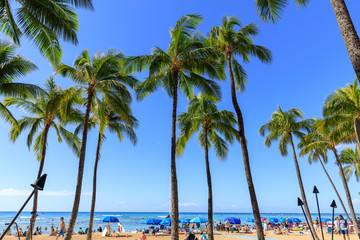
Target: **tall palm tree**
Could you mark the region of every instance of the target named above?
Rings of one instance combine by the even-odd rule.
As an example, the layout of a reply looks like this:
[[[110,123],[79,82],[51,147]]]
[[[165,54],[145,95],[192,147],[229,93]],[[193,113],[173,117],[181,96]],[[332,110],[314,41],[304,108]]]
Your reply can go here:
[[[259,131],[262,136],[268,133],[265,140],[265,146],[270,147],[273,142],[279,140],[279,150],[280,154],[284,157],[288,155],[288,145],[292,147],[294,161],[299,185],[307,219],[309,223],[309,227],[314,234],[315,240],[320,240],[319,239],[314,228],[313,223],[307,202],[306,196],[303,185],[300,169],[298,162],[297,155],[295,148],[293,137],[294,136],[301,140],[304,135],[303,131],[309,132],[311,128],[312,120],[305,119],[300,121],[297,119],[303,119],[303,113],[299,109],[293,108],[287,111],[283,111],[279,106],[276,112],[274,112],[269,122],[261,127]]]
[[[317,130],[324,138],[324,143],[327,144],[326,148],[333,152],[335,157],[335,161],[339,169],[340,177],[342,181],[348,204],[351,217],[352,218],[348,220],[353,221],[354,218],[356,223],[356,217],[354,209],[350,192],[347,183],[340,158],[337,152],[336,146],[340,143],[348,143],[354,140],[354,134],[349,133],[349,128],[351,131],[352,122],[346,121],[342,118],[336,118],[338,116],[330,115],[331,109],[328,104],[330,99],[327,99],[325,103],[323,111],[324,117],[327,116],[327,118],[323,121],[318,122]],[[354,224],[354,229],[360,239],[359,229],[358,225]]]
[[[352,175],[355,175],[356,181],[359,182],[360,180],[360,161],[359,148],[357,145],[354,152],[350,147],[341,151],[340,158],[341,164],[342,162],[345,166],[343,168],[345,176],[347,181],[351,178]]]
[[[40,162],[37,177],[38,179],[42,174],[46,155],[48,132],[52,127],[56,132],[57,138],[59,142],[65,141],[77,155],[79,151],[80,140],[74,135],[63,127],[61,123],[65,119],[75,114],[72,105],[76,104],[80,100],[78,92],[72,92],[67,90],[63,90],[55,84],[54,80],[51,76],[46,82],[44,92],[38,97],[31,96],[23,97],[14,97],[6,98],[3,102],[6,107],[15,106],[22,109],[28,113],[29,115],[18,120],[18,125],[13,125],[10,131],[10,138],[14,143],[22,132],[29,128],[29,132],[27,138],[27,144],[29,151],[33,144],[33,150],[37,156],[38,161]],[[37,212],[38,191],[34,192],[32,216],[30,220],[30,228],[27,235],[29,239],[33,231],[32,231],[35,224]]]
[[[353,23],[346,4],[344,0],[330,0],[344,43],[351,62],[356,75],[360,80],[360,40]],[[287,0],[256,0],[256,6],[257,12],[261,19],[265,22],[271,22],[275,23],[279,21],[282,13],[288,2]],[[310,2],[310,0],[294,0],[297,7],[306,7]]]
[[[199,132],[198,140],[200,144],[204,149],[208,188],[208,236],[209,240],[214,240],[213,227],[213,205],[212,184],[209,159],[208,152],[208,148],[214,147],[216,154],[219,159],[224,160],[227,156],[228,149],[227,146],[227,142],[233,143],[233,141],[238,135],[237,131],[232,127],[236,122],[235,116],[232,112],[225,110],[218,111],[216,104],[216,99],[200,94],[192,100],[187,108],[187,112],[180,114],[178,119],[178,123],[181,129],[180,136],[177,141],[177,153],[181,156],[187,143],[193,135]],[[219,134],[219,133],[225,137],[225,141]]]
[[[87,240],[91,240],[93,231],[93,221],[95,209],[97,182],[97,170],[100,157],[100,151],[102,144],[106,138],[105,135],[106,130],[108,130],[112,133],[116,133],[119,141],[122,142],[125,134],[135,146],[137,140],[136,135],[133,128],[138,126],[138,121],[132,114],[127,97],[123,100],[121,96],[115,93],[113,93],[114,99],[110,100],[102,99],[104,100],[97,99],[93,102],[92,107],[93,116],[89,120],[89,129],[97,127],[98,129],[98,138],[95,159],[93,175],[93,185],[91,206],[89,223],[87,235]],[[83,129],[83,123],[80,123],[74,132],[77,134]]]
[[[115,50],[111,49],[106,52],[97,52],[91,59],[88,50],[81,52],[75,60],[72,67],[61,63],[57,68],[57,73],[74,81],[80,87],[85,89],[87,98],[86,101],[86,108],[83,126],[82,141],[80,151],[78,174],[73,207],[68,227],[65,238],[65,240],[69,240],[71,239],[77,216],[80,202],[83,175],[87,140],[88,127],[92,102],[97,98],[101,99],[101,96],[105,96],[111,101],[116,98],[119,93],[122,97],[122,99],[127,99],[127,103],[131,101],[131,95],[128,90],[127,86],[133,87],[137,82],[135,78],[124,72],[122,67],[123,63],[123,54]]]
[[[166,52],[156,46],[152,51],[152,54],[131,58],[128,63],[128,67],[130,71],[142,71],[145,67],[149,68],[149,77],[138,85],[136,89],[137,99],[141,100],[156,90],[160,87],[164,88],[167,93],[172,99],[172,118],[171,141],[171,215],[172,219],[171,240],[178,240],[179,236],[178,232],[179,226],[178,220],[179,216],[178,205],[178,194],[176,168],[176,128],[177,110],[178,92],[179,90],[185,95],[191,98],[193,95],[193,87],[197,88],[205,94],[216,96],[220,99],[220,88],[211,78],[217,77],[218,72],[214,61],[218,54],[210,47],[205,46],[204,37],[195,32],[203,18],[196,14],[182,16],[177,22],[174,28],[170,30],[171,41]],[[203,78],[202,74],[206,74],[210,79]]]
[[[66,41],[76,44],[78,43],[77,34],[79,27],[78,17],[72,8],[72,6],[93,9],[92,0],[44,0],[40,1],[34,0],[18,0],[14,1],[8,0],[0,0],[0,12],[1,16],[0,21],[0,31],[12,39],[15,44],[20,45],[20,38],[24,35],[32,40],[34,44],[38,47],[41,53],[54,65],[60,63],[62,55],[61,46],[58,39],[61,38]]]
[[[31,94],[35,96],[39,94],[42,90],[38,87],[32,84],[16,83],[15,80],[30,73],[37,68],[35,64],[19,55],[15,54],[16,47],[12,44],[5,42],[0,41],[0,95],[5,96],[22,97]],[[0,102],[0,117],[4,119],[7,122],[18,128],[18,124],[15,118],[10,111],[4,104]]]
[[[264,47],[255,45],[252,38],[258,34],[258,29],[257,25],[253,23],[242,27],[241,21],[237,18],[233,16],[225,16],[222,20],[222,24],[211,29],[209,40],[211,45],[218,50],[221,54],[219,61],[221,66],[225,68],[227,64],[230,81],[231,98],[236,115],[238,123],[239,139],[241,147],[246,177],[248,185],[251,201],[258,237],[261,240],[265,239],[257,200],[250,167],[250,162],[247,145],[243,115],[237,100],[236,89],[240,92],[245,90],[247,76],[244,69],[238,61],[238,57],[244,62],[250,62],[250,56],[257,57],[261,61],[266,63],[270,62],[272,57],[270,51]]]
[[[328,142],[324,135],[321,133],[321,129],[318,127],[321,126],[325,120],[321,119],[316,119],[314,123],[311,127],[311,131],[303,137],[298,145],[299,150],[300,148],[299,156],[301,157],[308,154],[308,163],[311,164],[315,162],[319,161],[334,190],[339,200],[348,219],[350,219],[349,215],[344,204],[340,195],[337,190],[337,189],[325,167],[324,163],[328,163],[328,157],[327,153],[330,147]]]

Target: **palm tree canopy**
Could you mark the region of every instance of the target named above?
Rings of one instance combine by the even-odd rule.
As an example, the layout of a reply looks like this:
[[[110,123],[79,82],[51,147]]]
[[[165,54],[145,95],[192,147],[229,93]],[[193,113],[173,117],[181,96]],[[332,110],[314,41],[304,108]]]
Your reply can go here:
[[[256,7],[257,13],[262,21],[275,23],[279,21],[283,12],[285,8],[288,4],[288,0],[256,0]],[[306,7],[309,4],[310,0],[294,0],[295,3],[298,8],[302,7]]]
[[[214,146],[214,151],[219,159],[225,159],[228,151],[227,142],[233,143],[234,138],[239,134],[233,126],[233,125],[237,123],[235,116],[231,111],[224,110],[218,111],[216,104],[216,99],[200,94],[198,96],[191,100],[186,112],[179,115],[178,119],[178,123],[181,129],[180,131],[180,135],[177,141],[177,154],[182,155],[186,145],[190,138],[199,131],[198,141],[203,148],[205,147],[205,136],[204,131],[207,131],[207,137],[208,147]],[[220,134],[224,136],[225,140],[220,136]]]
[[[357,79],[355,79],[354,84],[350,84],[343,88],[341,88],[335,91],[326,98],[323,108],[323,115],[326,119],[327,124],[333,126],[335,131],[334,137],[338,138],[337,142],[347,143],[351,143],[355,141],[354,120],[356,118],[360,118],[360,92]]]
[[[134,87],[137,82],[136,78],[123,71],[123,54],[113,49],[110,49],[106,52],[98,51],[91,59],[87,49],[78,55],[73,64],[73,66],[69,66],[65,64],[59,64],[56,73],[69,78],[79,85],[76,86],[86,89],[87,93],[94,95],[93,101],[103,98],[101,96],[106,95],[107,101],[113,102],[117,102],[116,106],[121,106],[125,103],[131,103],[131,95],[126,86]],[[121,95],[122,104],[120,103],[117,95]]]
[[[19,55],[15,54],[16,47],[14,45],[7,42],[0,42],[0,95],[7,97],[11,96],[16,97],[22,97],[30,95],[36,96],[42,91],[41,88],[31,84],[17,83],[13,81],[17,80],[17,79],[26,75],[30,73],[37,68],[35,64]],[[17,126],[17,121],[8,109],[0,101],[0,117],[10,124]]]
[[[73,108],[73,104],[78,104],[81,100],[79,91],[71,91],[67,89],[63,90],[55,84],[54,78],[50,77],[46,82],[45,87],[46,87],[41,95],[37,97],[31,95],[26,97],[10,97],[3,100],[5,106],[15,106],[20,108],[27,112],[30,115],[22,117],[18,122],[20,132],[16,126],[12,126],[10,133],[10,138],[14,143],[22,132],[29,128],[29,132],[27,138],[27,145],[30,151],[30,149],[33,144],[33,150],[36,154],[39,161],[41,158],[41,152],[43,145],[43,139],[46,127],[49,128],[54,128],[59,142],[65,141],[73,151],[77,154],[79,153],[80,140],[73,134],[64,128],[62,121],[73,114],[79,110]]]
[[[221,53],[219,61],[219,66],[225,66],[226,61],[231,61],[233,74],[235,79],[237,89],[240,91],[245,91],[247,77],[246,72],[236,58],[240,57],[244,63],[249,62],[251,56],[257,57],[261,61],[265,63],[270,63],[272,58],[271,51],[264,47],[263,46],[255,45],[252,38],[258,35],[259,31],[258,26],[254,23],[243,26],[240,20],[234,16],[223,16],[222,23],[220,26],[216,26],[212,28],[208,39],[210,44]]]
[[[43,55],[54,65],[60,63],[62,55],[61,45],[60,44],[58,38],[77,44],[78,40],[76,35],[79,28],[79,24],[78,17],[71,6],[93,9],[92,0],[44,0],[40,1],[36,0],[19,0],[15,1],[5,0],[0,0],[0,11],[1,15],[0,24],[0,30],[14,41],[15,44],[20,44],[20,39],[23,34],[34,42],[40,50]]]
[[[340,162],[344,164],[343,168],[345,176],[347,181],[351,178],[352,175],[355,175],[356,179],[356,181],[360,181],[360,163],[359,150],[358,146],[356,146],[356,150],[354,151],[350,148],[345,149],[341,151],[340,158]]]
[[[92,104],[92,108],[93,116],[89,120],[88,128],[91,129],[98,127],[98,131],[102,138],[101,143],[106,139],[105,135],[105,131],[108,130],[112,133],[116,133],[118,138],[121,143],[126,135],[134,145],[137,143],[137,137],[134,131],[134,128],[138,127],[138,121],[133,115],[129,104],[120,100],[122,96],[118,95],[114,97],[118,99],[116,102],[107,99],[105,95],[102,100],[96,99]],[[80,122],[75,130],[75,134],[78,135],[84,126],[84,121],[80,121]]]
[[[269,148],[274,141],[279,140],[279,151],[282,156],[287,156],[288,152],[287,145],[291,143],[292,139],[292,135],[296,136],[297,138],[302,139],[304,135],[303,131],[310,132],[313,120],[309,119],[298,121],[299,119],[303,119],[303,113],[299,109],[295,108],[290,109],[287,111],[283,111],[279,106],[277,110],[273,114],[269,122],[262,126],[259,131],[261,136],[265,136],[266,133],[268,133],[265,140],[265,145]]]
[[[130,58],[127,65],[128,71],[133,72],[142,71],[146,68],[150,69],[148,78],[136,86],[137,99],[141,100],[161,87],[166,91],[169,96],[173,96],[174,92],[174,77],[178,78],[178,86],[181,92],[190,99],[194,98],[193,86],[205,94],[216,96],[217,98],[221,97],[220,89],[216,82],[211,79],[216,78],[221,78],[217,69],[216,60],[218,57],[218,52],[205,44],[205,37],[196,31],[197,27],[203,19],[200,15],[194,14],[182,16],[177,22],[174,28],[170,30],[171,41],[167,50],[165,51],[158,47],[154,47],[151,54]],[[210,79],[202,76],[207,75]]]
[[[322,159],[326,164],[328,160],[327,153],[329,146],[329,142],[327,139],[327,137],[322,129],[323,123],[326,120],[320,119],[315,119],[313,123],[311,125],[310,131],[301,138],[298,147],[300,150],[299,155],[300,157],[304,156],[308,153],[308,162],[311,164],[318,161]]]

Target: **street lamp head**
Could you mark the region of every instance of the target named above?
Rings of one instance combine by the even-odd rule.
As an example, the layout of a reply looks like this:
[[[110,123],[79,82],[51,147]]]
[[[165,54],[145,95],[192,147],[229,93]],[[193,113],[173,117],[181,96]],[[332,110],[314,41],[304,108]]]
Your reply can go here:
[[[47,174],[44,174],[32,184],[31,185],[33,188],[41,191],[44,189],[45,182],[46,180]]]
[[[298,199],[298,206],[303,206],[304,205],[303,201],[299,198]]]
[[[314,186],[313,191],[314,194],[318,194],[319,192],[316,186]]]
[[[335,200],[333,200],[330,206],[333,208],[337,208],[337,206]]]

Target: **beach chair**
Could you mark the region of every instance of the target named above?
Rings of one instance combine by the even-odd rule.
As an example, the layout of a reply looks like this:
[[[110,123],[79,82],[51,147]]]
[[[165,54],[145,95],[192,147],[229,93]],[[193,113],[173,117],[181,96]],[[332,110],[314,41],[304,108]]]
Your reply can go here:
[[[149,229],[145,229],[144,232],[145,234],[149,234]]]
[[[84,232],[86,235],[88,232],[88,228],[86,228]]]
[[[331,227],[327,227],[327,229],[326,233],[332,233],[332,228]]]

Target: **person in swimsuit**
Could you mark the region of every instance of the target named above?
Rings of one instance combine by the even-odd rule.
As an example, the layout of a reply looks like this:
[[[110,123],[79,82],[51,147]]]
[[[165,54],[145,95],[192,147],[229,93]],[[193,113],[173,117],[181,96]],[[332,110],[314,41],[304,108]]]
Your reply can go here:
[[[56,239],[57,240],[58,238],[58,237],[63,236],[64,238],[64,234],[66,230],[65,226],[64,219],[62,216],[60,219],[61,223],[60,224],[60,229],[59,233]]]

